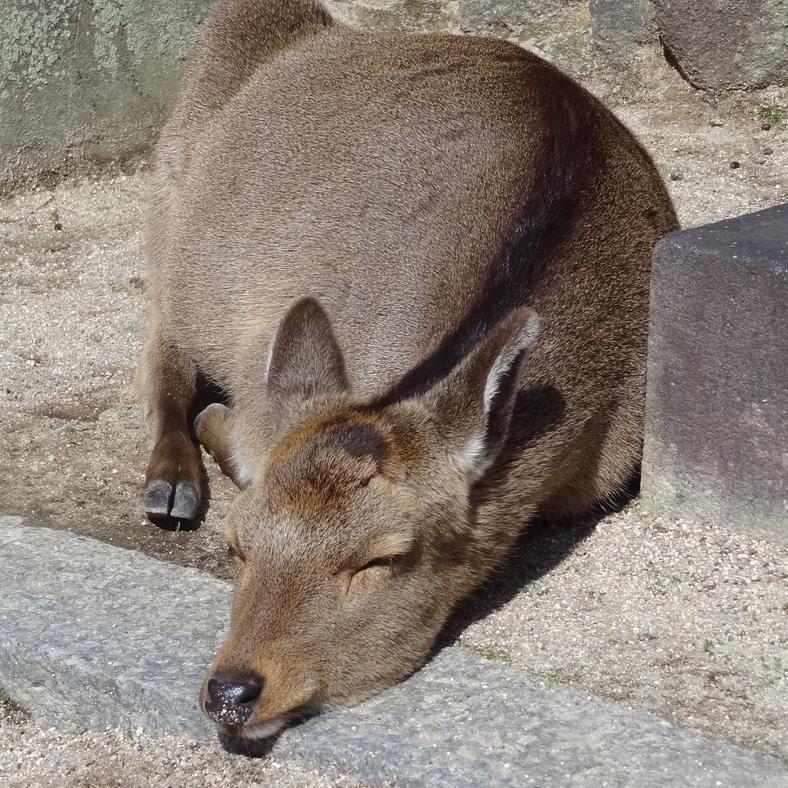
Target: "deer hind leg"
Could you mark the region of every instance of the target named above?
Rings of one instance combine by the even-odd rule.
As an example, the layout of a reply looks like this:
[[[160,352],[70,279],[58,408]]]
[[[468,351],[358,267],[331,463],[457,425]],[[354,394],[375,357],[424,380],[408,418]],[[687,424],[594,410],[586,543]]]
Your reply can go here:
[[[199,442],[215,461],[224,475],[231,479],[238,487],[243,488],[246,484],[233,460],[233,454],[230,435],[234,422],[233,411],[221,403],[212,403],[197,416],[194,423],[194,432]]]
[[[202,495],[203,466],[199,449],[192,437],[189,427],[189,414],[197,393],[197,369],[194,363],[173,345],[164,341],[158,332],[154,332],[145,348],[142,367],[142,385],[147,404],[149,426],[154,442],[146,472],[144,499],[145,510],[152,517],[168,517],[192,521],[197,516]]]

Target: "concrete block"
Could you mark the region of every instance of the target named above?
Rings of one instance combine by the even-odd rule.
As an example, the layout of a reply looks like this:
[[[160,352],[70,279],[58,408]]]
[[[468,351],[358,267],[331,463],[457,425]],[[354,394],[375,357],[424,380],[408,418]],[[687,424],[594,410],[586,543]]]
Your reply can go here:
[[[654,0],[660,37],[667,52],[686,79],[696,87],[714,90],[749,89],[788,84],[788,4],[783,0],[708,0],[702,3],[695,0]]]
[[[670,234],[656,248],[653,260],[645,440],[642,489],[645,505],[653,511],[694,520],[707,520],[777,541],[788,542],[788,276],[788,208],[788,204],[715,224]]]
[[[278,756],[319,771],[348,776],[374,785],[388,780],[402,786],[675,785],[724,786],[785,784],[788,772],[777,760],[752,753],[579,691],[530,678],[512,667],[451,647],[411,679],[352,709],[325,714],[284,732],[274,747]],[[76,726],[136,728],[186,733],[202,738],[214,735],[195,707],[197,688],[228,618],[230,586],[209,576],[65,532],[27,527],[17,518],[0,518],[0,686],[42,722]]]

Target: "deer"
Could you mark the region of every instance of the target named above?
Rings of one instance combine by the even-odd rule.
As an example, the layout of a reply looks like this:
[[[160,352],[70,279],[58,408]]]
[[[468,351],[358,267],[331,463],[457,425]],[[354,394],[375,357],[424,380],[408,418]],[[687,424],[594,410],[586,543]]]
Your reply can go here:
[[[305,713],[357,703],[419,670],[452,612],[504,562],[524,529],[538,517],[563,522],[585,516],[626,489],[639,470],[643,428],[651,250],[678,223],[664,183],[643,147],[600,101],[550,63],[512,43],[473,36],[380,34],[356,31],[333,20],[318,0],[221,0],[207,18],[188,61],[178,99],[158,142],[146,231],[146,338],[139,370],[152,446],[143,499],[149,516],[193,521],[206,504],[202,448],[239,489],[225,522],[226,543],[235,566],[230,628],[200,688],[200,704],[221,735],[234,740],[265,739]],[[221,390],[225,400],[197,408],[205,381]]]

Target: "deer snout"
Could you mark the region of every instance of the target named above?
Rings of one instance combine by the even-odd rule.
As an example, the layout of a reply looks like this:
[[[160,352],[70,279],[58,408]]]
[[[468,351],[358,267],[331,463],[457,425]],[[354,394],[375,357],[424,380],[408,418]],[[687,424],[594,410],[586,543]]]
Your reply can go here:
[[[217,723],[230,726],[242,726],[251,716],[262,691],[264,683],[263,678],[254,672],[246,670],[222,670],[216,672],[207,682],[204,705],[205,713]]]

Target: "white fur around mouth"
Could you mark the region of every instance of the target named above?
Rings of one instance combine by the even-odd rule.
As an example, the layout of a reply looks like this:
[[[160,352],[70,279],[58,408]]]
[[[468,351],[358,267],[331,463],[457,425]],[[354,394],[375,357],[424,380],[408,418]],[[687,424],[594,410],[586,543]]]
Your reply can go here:
[[[267,738],[279,732],[286,724],[287,721],[283,716],[259,725],[245,726],[241,727],[239,731],[239,738],[254,740],[258,740]]]

